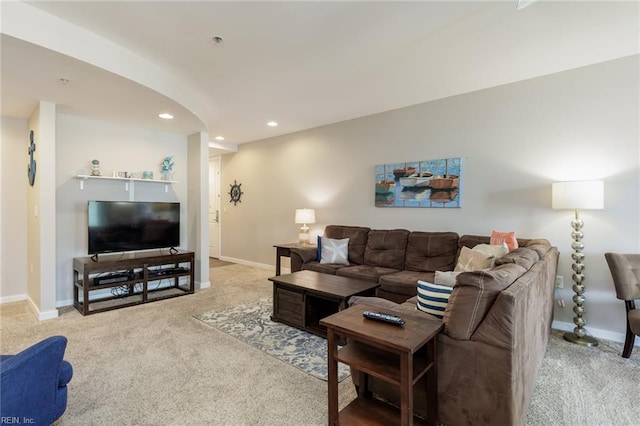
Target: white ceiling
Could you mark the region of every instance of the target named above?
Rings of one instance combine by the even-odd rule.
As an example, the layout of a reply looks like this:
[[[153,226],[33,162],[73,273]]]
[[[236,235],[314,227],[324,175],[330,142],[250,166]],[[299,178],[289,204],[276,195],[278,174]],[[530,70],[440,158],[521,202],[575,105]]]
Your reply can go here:
[[[518,11],[515,0],[504,1],[322,2],[292,1],[287,2],[133,1],[1,2],[2,115],[28,118],[39,100],[55,102],[60,112],[176,133],[209,132],[211,139],[220,134],[230,146],[561,71],[640,53],[639,2],[564,2],[540,0]],[[156,114],[167,111],[177,117],[169,122],[158,118]],[[265,125],[270,119],[281,123],[276,129]],[[223,43],[214,43],[212,36],[223,36]],[[65,86],[59,78],[71,80]]]

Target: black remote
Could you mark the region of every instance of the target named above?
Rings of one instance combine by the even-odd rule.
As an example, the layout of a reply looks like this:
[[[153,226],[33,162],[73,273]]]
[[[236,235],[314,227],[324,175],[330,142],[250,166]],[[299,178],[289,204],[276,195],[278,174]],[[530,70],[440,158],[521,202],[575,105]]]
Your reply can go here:
[[[363,317],[370,319],[381,321],[389,323],[396,325],[404,325],[405,321],[401,318],[397,316],[380,312],[364,311],[363,313]]]

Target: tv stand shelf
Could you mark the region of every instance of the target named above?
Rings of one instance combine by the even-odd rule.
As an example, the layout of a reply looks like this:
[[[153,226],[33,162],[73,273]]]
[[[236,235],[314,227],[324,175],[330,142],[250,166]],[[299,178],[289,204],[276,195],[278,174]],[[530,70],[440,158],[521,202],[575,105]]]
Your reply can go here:
[[[83,315],[87,315],[194,293],[194,253],[187,251],[165,254],[159,251],[101,255],[95,260],[90,257],[73,258],[74,294],[74,307]],[[111,290],[111,295],[104,295],[106,290]]]

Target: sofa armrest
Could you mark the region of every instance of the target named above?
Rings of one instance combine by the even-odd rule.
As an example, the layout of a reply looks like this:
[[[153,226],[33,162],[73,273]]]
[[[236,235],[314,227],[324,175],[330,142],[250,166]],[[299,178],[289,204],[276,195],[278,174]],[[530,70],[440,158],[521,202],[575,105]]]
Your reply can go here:
[[[290,260],[291,265],[290,268],[292,273],[302,270],[302,264],[312,261],[317,259],[317,247],[298,247],[291,249]]]
[[[54,336],[43,340],[13,356],[4,356],[0,364],[0,385],[2,389],[0,396],[0,416],[4,418],[20,418],[28,419],[35,424],[51,424],[63,413],[66,407],[66,385],[72,378],[72,366],[63,359],[68,339],[62,336]]]

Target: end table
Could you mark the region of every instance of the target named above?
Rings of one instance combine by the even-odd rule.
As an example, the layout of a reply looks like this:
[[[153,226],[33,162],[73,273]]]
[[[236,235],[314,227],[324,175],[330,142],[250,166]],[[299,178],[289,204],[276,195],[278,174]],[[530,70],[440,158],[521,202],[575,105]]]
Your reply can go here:
[[[275,244],[274,246],[276,249],[276,260],[275,275],[280,277],[281,273],[281,257],[291,257],[291,249],[294,248],[312,247],[316,247],[316,245],[295,243],[286,243],[282,244]]]
[[[401,425],[424,424],[424,421],[413,414],[413,387],[422,377],[426,375],[428,423],[437,424],[438,416],[436,345],[437,336],[443,327],[442,322],[405,315],[405,326],[400,326],[364,318],[362,314],[365,310],[380,311],[380,308],[363,305],[355,305],[349,308],[327,317],[319,322],[327,328],[328,354],[328,387],[329,425],[350,424],[397,424],[399,416]],[[338,413],[338,394],[337,365],[339,361],[361,371],[358,389],[358,397]],[[400,387],[400,413],[397,408],[371,397],[368,387],[368,378],[369,374]],[[337,350],[336,335],[349,339],[347,345]]]

